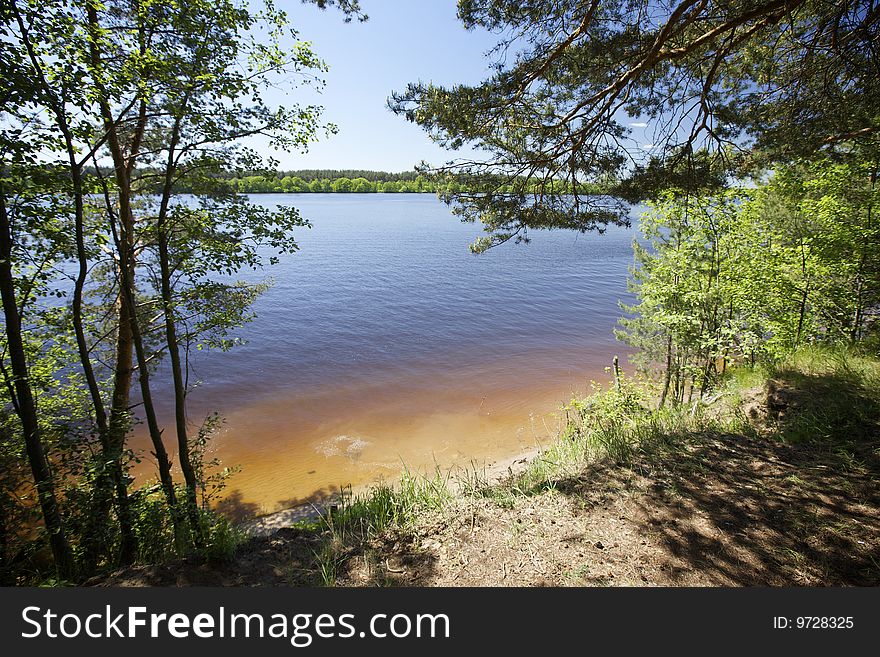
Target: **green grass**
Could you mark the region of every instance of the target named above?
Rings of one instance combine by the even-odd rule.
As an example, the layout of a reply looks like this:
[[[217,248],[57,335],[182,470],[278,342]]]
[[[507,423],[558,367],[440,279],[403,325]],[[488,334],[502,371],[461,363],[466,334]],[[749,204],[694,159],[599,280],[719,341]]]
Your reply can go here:
[[[836,455],[843,465],[856,459],[859,445],[877,435],[880,430],[880,362],[867,356],[855,354],[843,348],[814,348],[802,350],[775,364],[768,372],[767,392],[791,403],[787,413],[777,419],[775,429],[779,438],[792,443],[805,443],[815,447],[821,447]]]
[[[448,483],[450,475],[437,468],[432,476],[417,474],[406,471],[396,485],[376,485],[363,495],[352,495],[350,488],[347,494],[343,493],[337,511],[329,517],[330,527],[340,531],[356,531],[359,535],[370,537],[380,533],[391,527],[404,527],[411,523],[419,511],[441,508],[453,496]]]
[[[586,399],[573,399],[566,408],[569,421],[561,436],[537,458],[531,462],[525,472],[505,486],[514,492],[527,495],[555,489],[559,480],[576,476],[589,464],[603,459],[622,466],[630,466],[639,454],[648,451],[669,448],[697,433],[711,431],[737,431],[742,429],[743,419],[735,413],[713,411],[699,404],[689,406],[654,408],[655,396],[650,388],[644,385],[629,387],[625,384],[621,390],[599,390]]]
[[[443,508],[454,496],[450,482],[450,473],[444,473],[437,467],[431,476],[406,471],[396,485],[377,484],[363,494],[353,494],[350,487],[343,490],[338,504],[316,522],[311,522],[311,528],[321,530],[328,534],[328,539],[319,550],[313,552],[320,583],[325,586],[334,586],[338,577],[339,569],[346,560],[346,555],[355,547],[362,548],[375,538],[390,530],[404,531],[412,527],[420,513]]]
[[[824,442],[844,464],[855,459],[853,445],[877,432],[880,415],[880,362],[870,357],[857,355],[843,348],[810,347],[772,365],[741,366],[731,368],[719,387],[702,400],[686,405],[656,409],[657,390],[644,381],[624,381],[620,390],[597,388],[589,397],[573,399],[564,409],[568,421],[559,438],[530,463],[526,471],[504,484],[491,486],[475,477],[464,490],[493,499],[503,508],[513,508],[515,496],[535,494],[556,489],[559,481],[577,475],[589,463],[605,459],[618,465],[630,466],[638,455],[660,450],[674,450],[683,441],[709,434],[733,434],[748,440],[762,434],[792,442]],[[761,398],[768,393],[768,380],[791,391],[793,410],[785,420],[769,428],[756,426],[743,414],[742,403],[749,396]]]

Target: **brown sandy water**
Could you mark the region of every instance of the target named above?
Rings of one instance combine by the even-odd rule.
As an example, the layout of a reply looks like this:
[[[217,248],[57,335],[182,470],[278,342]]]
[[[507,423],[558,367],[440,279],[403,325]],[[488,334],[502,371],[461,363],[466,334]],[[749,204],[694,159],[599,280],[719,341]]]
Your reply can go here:
[[[224,508],[235,516],[265,513],[321,499],[343,487],[363,488],[376,481],[395,481],[405,468],[423,472],[455,466],[482,468],[488,463],[551,441],[560,427],[559,410],[573,393],[589,391],[589,380],[607,381],[606,367],[615,353],[627,353],[612,335],[621,300],[630,301],[625,284],[632,232],[616,228],[601,236],[559,232],[539,234],[531,245],[496,249],[482,256],[470,256],[466,246],[479,232],[478,227],[458,224],[434,197],[401,195],[266,195],[259,202],[295,204],[316,226],[297,238],[303,250],[273,268],[274,287],[256,304],[256,320],[239,331],[249,342],[226,353],[198,353],[192,362],[191,381],[199,383],[190,396],[191,432],[209,412],[219,411],[225,421],[210,443],[210,456],[242,469],[229,480]],[[145,457],[134,473],[140,478],[156,477],[144,431],[138,431],[132,444]],[[175,444],[168,392],[157,383],[168,449]]]
[[[527,372],[513,380],[504,368],[479,368],[457,372],[455,377],[430,377],[437,387],[407,385],[407,381],[370,385],[349,385],[313,391],[300,396],[268,398],[225,413],[223,425],[211,442],[210,457],[219,457],[224,465],[242,468],[229,481],[222,507],[233,517],[245,517],[318,502],[349,486],[356,491],[377,482],[394,482],[405,470],[429,474],[439,467],[444,474],[461,468],[481,471],[494,461],[552,442],[562,426],[562,406],[573,394],[588,392],[590,380],[605,381],[609,376],[599,366],[578,371],[559,371],[556,385],[532,385]],[[154,476],[155,466],[149,455],[134,473],[143,477]],[[172,447],[170,420],[166,438]],[[146,449],[146,435],[137,436]]]

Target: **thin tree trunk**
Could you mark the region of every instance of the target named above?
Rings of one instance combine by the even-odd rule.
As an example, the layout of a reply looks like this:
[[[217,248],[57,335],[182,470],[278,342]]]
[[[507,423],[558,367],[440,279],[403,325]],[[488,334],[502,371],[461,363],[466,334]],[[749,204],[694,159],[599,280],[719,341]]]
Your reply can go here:
[[[98,100],[111,155],[118,189],[120,234],[115,236],[119,260],[120,308],[120,332],[124,331],[126,352],[122,354],[127,360],[129,366],[126,391],[124,381],[120,381],[120,388],[114,387],[114,409],[122,400],[124,391],[130,393],[131,377],[131,350],[133,346],[138,364],[138,376],[148,428],[159,470],[161,485],[169,506],[176,539],[180,548],[182,539],[182,527],[179,516],[170,463],[157,420],[151,393],[147,358],[136,313],[135,250],[135,235],[131,193],[131,178],[146,125],[146,104],[143,100],[139,104],[138,119],[131,139],[129,154],[126,158],[103,84],[97,83],[101,95]],[[89,4],[86,12],[91,39],[90,56],[96,79],[100,81],[103,61],[99,48],[101,30],[95,5]],[[125,398],[125,409],[128,406],[128,393]]]
[[[121,536],[120,553],[120,563],[128,563],[133,561],[137,548],[124,474],[121,464],[121,448],[114,450],[101,393],[91,363],[88,346],[83,326],[82,305],[84,287],[88,271],[88,265],[84,235],[84,194],[82,180],[82,165],[77,160],[78,152],[63,101],[55,94],[56,86],[50,83],[44,74],[41,63],[32,46],[27,25],[18,11],[17,6],[13,6],[29,59],[39,79],[64,140],[73,189],[75,209],[75,238],[77,250],[78,270],[75,282],[72,306],[72,318],[79,357],[94,410],[104,464],[98,478],[98,502],[92,510],[91,519],[92,526],[87,533],[86,540],[92,539],[108,514],[104,493],[107,486],[103,471],[107,468],[114,488]],[[98,558],[93,546],[86,550],[89,560]]]
[[[176,150],[180,136],[181,120],[179,114],[172,127],[165,172],[163,189],[157,221],[157,236],[159,255],[161,286],[161,293],[167,346],[171,365],[175,400],[175,422],[178,446],[179,463],[184,477],[187,494],[187,511],[196,545],[200,547],[203,542],[197,499],[198,480],[193,466],[187,430],[186,401],[186,388],[176,327],[171,278],[171,269],[169,247],[169,231],[167,222],[175,168]],[[183,106],[187,104],[189,95],[185,94]]]
[[[794,346],[796,350],[800,345],[802,337],[809,290],[806,283],[801,296],[799,307],[799,314],[796,335]]]
[[[105,493],[107,476],[112,487],[115,499],[120,530],[120,545],[119,562],[123,564],[133,563],[137,552],[137,543],[126,482],[121,462],[125,432],[120,440],[112,434],[91,361],[83,324],[82,301],[88,266],[84,235],[84,213],[80,167],[71,161],[71,171],[73,178],[76,209],[75,216],[75,235],[78,263],[78,271],[73,293],[73,323],[80,360],[92,402],[102,453],[103,463],[99,469],[98,484],[98,501],[92,510],[90,527],[86,534],[86,541],[95,541],[100,527],[107,515],[109,498]],[[93,570],[97,558],[96,545],[92,544],[86,547],[86,570]],[[117,419],[125,410],[118,405],[117,391],[114,389],[114,403],[112,407]],[[128,372],[129,380],[131,375],[131,356],[129,347],[127,364],[123,363],[122,370]],[[116,361],[116,383],[120,385],[120,361]],[[118,338],[126,339],[121,323]],[[118,339],[117,344],[117,357],[120,352]]]
[[[171,508],[173,518],[177,520],[177,504],[171,468],[171,463],[165,448],[157,418],[151,392],[147,356],[137,319],[132,311],[135,306],[135,298],[131,285],[130,274],[126,266],[126,271],[123,275],[124,305],[129,308],[129,312],[132,340],[138,364],[138,377],[147,424],[160,474],[160,481],[167,500]]]
[[[28,369],[21,328],[21,320],[16,300],[12,266],[12,232],[3,191],[0,187],[0,295],[2,299],[9,354],[18,411],[22,424],[26,451],[37,491],[39,503],[48,534],[58,576],[63,579],[71,579],[75,574],[75,564],[72,551],[66,536],[49,465],[43,449],[35,399],[30,385]]]
[[[678,363],[676,363],[675,372],[674,395],[674,400],[677,405],[683,402],[684,386],[681,374],[681,370],[680,365],[681,361],[680,358]]]
[[[170,269],[168,265],[168,255],[167,236],[160,230],[159,241],[162,295],[165,320],[166,338],[171,364],[174,388],[175,406],[175,421],[178,444],[179,464],[185,480],[187,495],[187,510],[194,539],[197,546],[201,546],[202,542],[200,520],[197,501],[197,487],[198,483],[192,462],[186,424],[186,392],[182,369],[171,295],[170,278]]]
[[[183,547],[182,528],[179,516],[170,460],[162,438],[162,432],[159,426],[151,393],[148,361],[136,313],[136,300],[133,276],[134,261],[133,254],[134,246],[132,242],[134,226],[130,208],[128,188],[120,188],[120,207],[129,210],[127,215],[120,214],[122,234],[116,236],[117,250],[120,258],[119,277],[121,305],[125,310],[126,323],[138,364],[138,378],[148,429],[159,471],[161,487],[168,503],[178,546]]]
[[[148,361],[136,313],[136,288],[134,280],[134,225],[131,203],[129,180],[124,167],[116,167],[119,190],[121,234],[116,237],[119,261],[119,279],[121,300],[120,309],[120,322],[125,321],[128,348],[134,350],[138,366],[138,378],[148,429],[159,471],[161,484],[170,508],[175,527],[175,534],[180,538],[180,527],[170,459],[165,448],[152,399]],[[131,350],[127,355],[131,359]],[[131,379],[130,375],[128,379],[130,385]]]
[[[801,296],[797,329],[795,343],[795,350],[799,347],[803,334],[803,327],[805,322],[807,305],[810,285],[807,276],[807,261],[805,247],[802,238],[800,241],[801,263],[801,272],[804,287]]]
[[[860,242],[861,251],[857,276],[855,307],[852,330],[850,338],[853,343],[857,342],[861,336],[861,325],[863,321],[864,309],[864,297],[865,277],[864,273],[867,256],[867,249],[864,238]],[[866,223],[867,231],[870,231],[872,222],[872,206],[869,204],[867,208],[867,221]],[[875,186],[877,177],[877,171],[872,171],[870,180],[872,189]]]
[[[699,398],[702,399],[709,387],[710,378],[715,368],[715,363],[711,356],[709,356],[706,363],[703,374],[703,379],[700,387]]]
[[[672,337],[671,332],[667,339],[666,352],[666,364],[663,388],[660,400],[658,406],[658,410],[663,408],[665,404],[667,396],[670,386],[672,370]]]

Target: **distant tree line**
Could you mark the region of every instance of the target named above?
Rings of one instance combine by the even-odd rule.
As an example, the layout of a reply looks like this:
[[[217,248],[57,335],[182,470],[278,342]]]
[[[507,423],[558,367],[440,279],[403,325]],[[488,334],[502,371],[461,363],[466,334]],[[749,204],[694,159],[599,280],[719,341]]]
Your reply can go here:
[[[251,175],[229,176],[226,180],[231,192],[246,193],[426,193],[455,194],[466,193],[471,189],[467,180],[439,175],[429,175],[416,172],[391,173],[379,171],[349,170],[302,170],[285,172],[255,172]],[[499,193],[513,193],[515,187],[521,180],[499,185]],[[555,193],[565,193],[571,186],[560,180]],[[595,184],[589,187],[590,193],[601,194],[606,186]]]
[[[214,192],[225,194],[296,193],[437,193],[444,196],[471,193],[479,183],[461,177],[413,171],[396,173],[365,170],[309,170],[275,171],[263,169],[239,171],[213,171],[206,175]],[[557,194],[573,194],[573,189],[569,181],[561,180],[546,182],[514,179],[498,183],[497,193],[512,195],[524,187],[537,192],[539,185]],[[152,188],[155,194],[161,193],[163,172],[150,165],[138,170],[145,194]],[[600,182],[580,182],[577,193],[599,196],[607,193],[617,182],[607,178]],[[181,177],[172,182],[172,192],[183,194],[200,194],[205,181],[194,184],[192,177]],[[93,166],[83,166],[83,178],[98,184],[103,174]]]
[[[300,171],[256,174],[228,178],[228,183],[232,191],[240,193],[421,193],[438,191],[437,184],[414,172],[396,174],[392,173],[363,171],[310,170],[312,171]]]
[[[307,182],[323,179],[335,180],[341,178],[357,179],[362,178],[372,182],[392,182],[415,181],[419,174],[415,170],[395,173],[383,171],[352,169],[301,169],[303,170],[280,171],[274,176],[280,179],[286,177],[300,178]]]

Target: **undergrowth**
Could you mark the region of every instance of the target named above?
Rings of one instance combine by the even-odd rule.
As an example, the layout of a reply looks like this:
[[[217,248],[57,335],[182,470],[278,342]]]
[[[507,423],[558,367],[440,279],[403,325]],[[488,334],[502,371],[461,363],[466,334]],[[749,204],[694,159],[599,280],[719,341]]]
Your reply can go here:
[[[321,585],[331,586],[335,584],[340,566],[344,563],[346,554],[353,545],[365,545],[375,538],[390,530],[405,532],[412,527],[421,512],[433,510],[441,510],[454,494],[449,479],[451,475],[436,468],[432,476],[406,471],[396,485],[379,484],[362,494],[353,494],[350,487],[343,490],[336,504],[330,507],[328,512],[312,523],[313,528],[330,533],[330,540],[325,543],[313,554]]]

